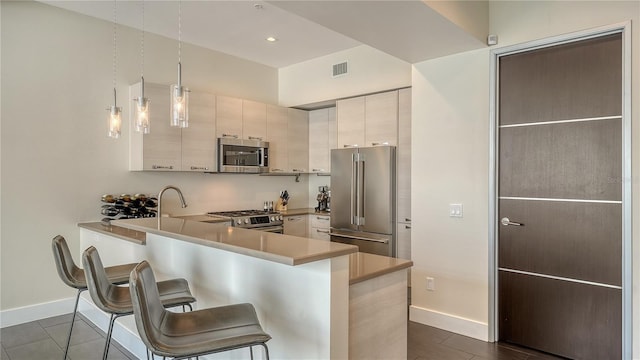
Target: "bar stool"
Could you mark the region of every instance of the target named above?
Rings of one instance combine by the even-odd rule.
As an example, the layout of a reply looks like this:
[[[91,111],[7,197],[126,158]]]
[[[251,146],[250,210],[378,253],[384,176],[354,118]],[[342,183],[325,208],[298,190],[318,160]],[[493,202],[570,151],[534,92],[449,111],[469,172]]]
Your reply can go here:
[[[110,344],[114,324],[117,318],[132,314],[133,310],[132,300],[130,292],[127,287],[114,285],[109,281],[96,248],[92,246],[83,251],[82,261],[86,275],[89,292],[93,301],[98,308],[107,313],[111,314],[103,355],[103,359],[106,360]],[[191,310],[191,303],[197,301],[191,294],[187,281],[184,279],[173,279],[159,282],[154,286],[159,294],[160,308],[182,306],[188,306]]]
[[[247,303],[203,309],[185,313],[175,313],[167,311],[163,308],[153,272],[148,262],[142,261],[132,272],[129,286],[134,307],[134,315],[137,329],[143,341],[152,354],[177,359],[182,359],[248,347],[253,360],[252,346],[259,345],[263,346],[268,360],[269,354],[266,343],[272,337],[264,332],[259,322],[253,305]]]
[[[72,332],[77,311],[80,294],[87,289],[87,285],[84,270],[75,265],[65,238],[60,235],[56,235],[52,241],[52,248],[56,265],[56,269],[61,280],[67,285],[77,290],[73,314],[64,353],[64,359],[66,360],[70,343]],[[125,284],[129,282],[129,276],[131,271],[138,263],[122,264],[105,268],[106,276],[111,283],[118,284]]]

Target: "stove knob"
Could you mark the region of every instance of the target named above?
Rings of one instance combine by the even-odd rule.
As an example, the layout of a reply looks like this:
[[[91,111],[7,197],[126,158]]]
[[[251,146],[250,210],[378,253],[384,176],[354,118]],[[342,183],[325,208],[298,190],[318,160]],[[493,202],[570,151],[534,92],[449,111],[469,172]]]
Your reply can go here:
[[[283,216],[281,215],[277,218],[281,221],[283,220]]]
[[[270,219],[271,222],[275,221],[275,217],[273,216],[271,216]]]
[[[247,217],[244,221],[245,224],[249,224],[249,222],[250,222],[248,218]]]

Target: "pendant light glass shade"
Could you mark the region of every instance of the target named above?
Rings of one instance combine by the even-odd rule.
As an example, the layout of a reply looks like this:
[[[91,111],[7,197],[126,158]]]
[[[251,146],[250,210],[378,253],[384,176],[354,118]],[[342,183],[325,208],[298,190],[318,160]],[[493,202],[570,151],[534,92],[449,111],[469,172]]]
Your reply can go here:
[[[186,128],[188,127],[188,115],[189,95],[188,97],[189,90],[181,85],[181,64],[178,62],[178,84],[171,85],[170,97],[171,96],[170,102],[171,106],[171,121],[170,125],[175,127]]]
[[[133,98],[135,102],[134,111],[135,127],[137,132],[140,132],[144,134],[150,134],[150,100],[144,97],[144,79],[142,76],[140,97]]]
[[[135,130],[143,134],[150,134],[150,100],[146,98],[144,93],[145,89],[144,76],[144,37],[145,33],[144,28],[144,0],[143,0],[141,6],[141,39],[140,43],[141,53],[141,78],[140,95],[133,99],[135,103],[133,108],[135,125]]]
[[[171,85],[170,90],[170,125],[174,127],[187,128],[188,126],[188,120],[189,90],[185,87],[182,86],[181,77],[181,20],[182,16],[181,7],[181,0],[178,3],[178,75],[177,84]]]
[[[116,139],[120,137],[121,133],[121,127],[122,123],[121,119],[122,107],[117,107],[116,100],[116,90],[114,87],[114,105],[110,106],[107,110],[109,110],[108,123],[109,132],[108,130],[108,136]]]

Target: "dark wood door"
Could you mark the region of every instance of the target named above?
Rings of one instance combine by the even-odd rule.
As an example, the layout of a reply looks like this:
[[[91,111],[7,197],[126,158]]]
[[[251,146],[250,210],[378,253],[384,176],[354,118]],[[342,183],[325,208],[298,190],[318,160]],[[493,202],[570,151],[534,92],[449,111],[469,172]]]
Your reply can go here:
[[[574,359],[620,359],[622,346],[622,122],[622,39],[620,33],[504,56],[499,59],[499,197],[498,201],[500,225],[498,235],[498,312],[499,339]]]

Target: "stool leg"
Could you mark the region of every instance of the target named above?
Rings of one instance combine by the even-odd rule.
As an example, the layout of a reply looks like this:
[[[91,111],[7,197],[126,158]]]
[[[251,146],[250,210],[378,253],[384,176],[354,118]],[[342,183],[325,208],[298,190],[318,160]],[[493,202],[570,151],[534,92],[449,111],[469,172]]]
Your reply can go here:
[[[269,353],[268,348],[266,344],[267,343],[262,343],[261,345],[263,346],[265,350],[266,358],[267,360],[271,359],[269,357]]]
[[[67,343],[66,343],[64,356],[63,360],[66,360],[67,358],[73,328],[77,311],[79,300],[80,295],[82,291],[87,290],[85,289],[78,289],[75,302],[71,323],[68,335]]]
[[[252,346],[249,346],[250,354],[250,359],[252,360],[254,359],[253,356]]]
[[[111,314],[110,321],[108,329],[107,336],[103,353],[103,360],[106,360],[107,358],[110,344],[112,333],[113,328],[115,321],[117,318],[116,314]]]

